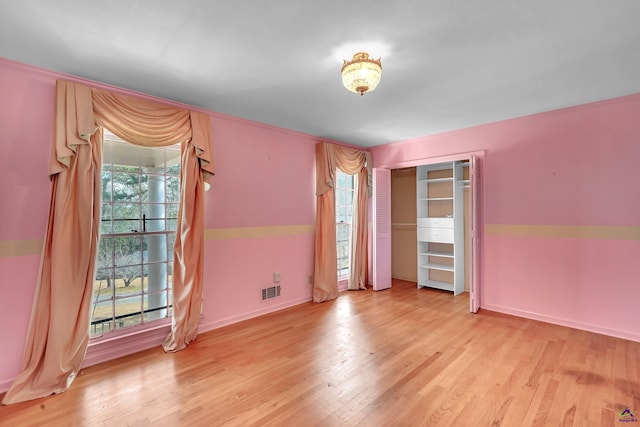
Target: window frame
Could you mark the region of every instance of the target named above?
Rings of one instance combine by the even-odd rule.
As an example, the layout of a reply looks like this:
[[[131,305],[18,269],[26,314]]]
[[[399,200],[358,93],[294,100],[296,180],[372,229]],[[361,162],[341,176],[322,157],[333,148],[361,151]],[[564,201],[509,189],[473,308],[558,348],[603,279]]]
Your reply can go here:
[[[126,142],[104,129],[103,146],[103,161],[101,165],[101,186],[103,193],[109,195],[109,200],[101,199],[101,216],[100,235],[91,303],[90,327],[89,334],[92,341],[104,338],[111,338],[171,323],[173,299],[173,286],[171,274],[173,267],[173,244],[175,240],[180,193],[180,144],[161,147],[144,147]],[[128,188],[134,188],[132,200],[116,201],[114,197],[114,176],[123,173],[137,176],[137,184],[133,183]],[[128,268],[139,269],[140,275],[133,280],[139,279],[140,290],[119,295],[116,282],[120,277],[115,271]],[[139,255],[139,261],[116,259],[116,239],[120,239],[120,243],[128,239],[130,247],[137,245],[138,250],[134,257]],[[135,165],[114,165],[114,144],[123,144],[119,147],[125,151],[136,152]],[[162,201],[150,201],[150,179],[154,177],[162,181]],[[115,207],[136,206],[138,218],[116,218]],[[125,300],[139,302],[138,311],[118,312]],[[119,219],[139,226],[126,232],[113,226]],[[108,312],[103,318],[94,318],[97,303],[108,307]],[[153,267],[164,280],[155,285],[150,283],[150,271]],[[107,260],[100,259],[103,242],[109,241],[113,242],[107,250]],[[142,160],[143,154],[162,159],[151,168],[147,159]],[[109,293],[101,297],[102,282],[107,278]],[[154,307],[153,300],[159,300],[163,306]],[[147,218],[146,214],[152,212],[159,216]],[[103,181],[107,174],[110,179],[105,187]],[[155,254],[150,250],[152,246],[157,249]],[[98,272],[106,274],[99,279]],[[98,330],[98,325],[108,325]],[[152,151],[161,152],[160,156]],[[111,149],[107,155],[107,146]]]
[[[339,281],[347,280],[350,274],[351,240],[353,221],[353,206],[355,194],[355,188],[357,176],[344,173],[340,169],[336,169],[336,174],[334,190],[335,191],[336,231],[336,247],[337,269],[336,273]],[[341,231],[344,232],[346,229],[346,239],[340,237]]]

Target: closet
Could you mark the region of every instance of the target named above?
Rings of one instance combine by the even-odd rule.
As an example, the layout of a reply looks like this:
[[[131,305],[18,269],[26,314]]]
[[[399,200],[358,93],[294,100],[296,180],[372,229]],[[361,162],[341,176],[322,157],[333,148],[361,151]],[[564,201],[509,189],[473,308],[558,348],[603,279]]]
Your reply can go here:
[[[469,163],[465,161],[456,161],[416,167],[417,253],[417,284],[419,288],[427,287],[450,291],[457,295],[465,291],[465,189],[469,189]]]

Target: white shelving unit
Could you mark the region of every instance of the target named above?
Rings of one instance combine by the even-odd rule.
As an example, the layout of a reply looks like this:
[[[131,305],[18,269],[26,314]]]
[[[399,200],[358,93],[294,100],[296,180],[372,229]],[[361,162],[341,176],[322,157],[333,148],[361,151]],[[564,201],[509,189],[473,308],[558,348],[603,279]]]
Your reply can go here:
[[[459,162],[449,162],[440,164],[420,166],[416,167],[417,193],[418,287],[430,287],[450,291],[457,295],[464,291],[464,212],[463,191],[470,183],[464,179],[463,169],[467,163]]]

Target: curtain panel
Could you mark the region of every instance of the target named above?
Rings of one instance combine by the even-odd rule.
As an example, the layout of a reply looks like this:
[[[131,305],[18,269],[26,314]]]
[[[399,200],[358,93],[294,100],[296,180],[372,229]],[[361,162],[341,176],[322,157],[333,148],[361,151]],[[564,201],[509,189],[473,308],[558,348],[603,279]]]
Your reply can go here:
[[[149,146],[165,146],[181,142],[181,187],[178,224],[174,249],[174,312],[171,332],[163,344],[165,351],[178,351],[196,338],[201,305],[204,243],[204,181],[214,174],[209,117],[205,114],[169,106],[142,99],[110,92],[59,79],[56,84],[55,120],[49,170],[52,182],[49,215],[31,318],[25,348],[22,369],[1,402],[7,404],[34,399],[65,391],[72,383],[84,358],[89,340],[90,309],[98,244],[101,201],[100,175],[102,163],[102,128],[106,127],[119,137],[134,144]]]
[[[336,168],[350,175],[358,175],[352,227],[352,241],[350,259],[350,276],[348,282],[348,290],[366,289],[367,261],[367,229],[368,225],[367,198],[370,194],[371,172],[371,155],[365,151],[322,142],[316,144],[316,193],[317,199],[316,218],[315,253],[313,284],[313,302],[321,302],[334,299],[338,296],[336,233],[335,193],[334,187]]]

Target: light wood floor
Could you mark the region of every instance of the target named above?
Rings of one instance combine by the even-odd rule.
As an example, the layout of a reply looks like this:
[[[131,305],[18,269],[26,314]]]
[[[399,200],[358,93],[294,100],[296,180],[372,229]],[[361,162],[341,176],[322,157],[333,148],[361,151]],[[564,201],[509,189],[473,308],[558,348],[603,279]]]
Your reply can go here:
[[[395,281],[392,289],[376,293],[370,290],[341,293],[336,301],[320,304],[309,303],[200,335],[197,341],[179,354],[165,354],[158,348],[83,370],[66,394],[0,408],[0,424],[10,426],[34,425],[123,426],[215,426],[219,425],[332,426],[440,425],[445,426],[605,426],[640,425],[621,422],[620,412],[628,407],[640,420],[640,344],[609,337],[485,311],[475,315],[468,313],[468,298],[436,290],[416,289],[414,283]]]

